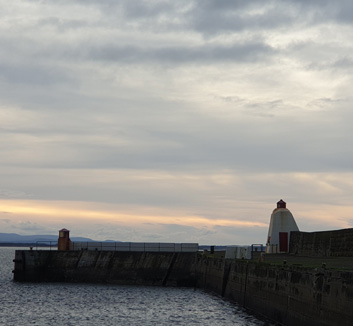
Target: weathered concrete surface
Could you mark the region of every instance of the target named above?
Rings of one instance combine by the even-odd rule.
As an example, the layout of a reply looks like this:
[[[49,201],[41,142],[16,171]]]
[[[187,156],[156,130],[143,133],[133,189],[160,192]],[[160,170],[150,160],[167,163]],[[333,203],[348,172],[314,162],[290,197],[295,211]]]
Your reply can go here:
[[[353,228],[339,230],[316,232],[291,232],[289,252],[301,256],[308,256],[312,257],[316,256],[325,257],[353,257]]]
[[[285,325],[318,326],[333,326],[337,325],[344,326],[353,325],[353,272],[344,272],[307,269],[291,266],[279,266],[243,260],[230,260],[214,259],[207,257],[199,257],[197,269],[198,285],[199,287],[211,290],[228,298],[238,302],[242,305]]]
[[[182,286],[195,284],[195,263],[196,253],[157,253],[134,252],[94,251],[50,251],[40,250],[36,251],[22,250],[17,250],[15,256],[15,261],[14,280],[21,282],[82,282],[105,283],[128,284]]]

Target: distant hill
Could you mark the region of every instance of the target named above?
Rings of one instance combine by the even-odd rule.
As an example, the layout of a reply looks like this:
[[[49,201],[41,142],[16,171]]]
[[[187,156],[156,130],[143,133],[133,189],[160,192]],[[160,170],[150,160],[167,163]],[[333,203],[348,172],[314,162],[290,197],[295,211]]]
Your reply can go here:
[[[0,244],[3,243],[7,243],[22,244],[35,243],[39,241],[57,241],[58,239],[58,235],[29,235],[25,236],[13,233],[0,233]],[[71,241],[76,241],[91,242],[95,240],[93,240],[89,238],[81,237],[70,237]]]
[[[18,246],[25,245],[33,245],[38,243],[36,242],[41,242],[44,246],[46,241],[48,246],[50,242],[57,242],[58,238],[58,235],[21,235],[14,233],[0,233],[0,246],[4,246],[8,245],[12,246],[17,244]],[[89,238],[83,237],[70,237],[71,241],[82,242],[97,242],[97,241]],[[226,246],[213,246],[215,251],[221,251],[226,250]],[[211,245],[200,245],[199,248],[201,250],[211,250]],[[98,241],[100,242],[120,242],[122,241],[110,240],[103,241]]]

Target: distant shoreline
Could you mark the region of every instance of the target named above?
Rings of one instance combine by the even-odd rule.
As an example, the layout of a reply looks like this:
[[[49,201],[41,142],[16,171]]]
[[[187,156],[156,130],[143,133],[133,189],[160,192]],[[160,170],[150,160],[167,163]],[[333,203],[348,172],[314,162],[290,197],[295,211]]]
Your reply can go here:
[[[42,244],[32,243],[0,243],[0,247],[55,247],[56,249],[57,245]]]

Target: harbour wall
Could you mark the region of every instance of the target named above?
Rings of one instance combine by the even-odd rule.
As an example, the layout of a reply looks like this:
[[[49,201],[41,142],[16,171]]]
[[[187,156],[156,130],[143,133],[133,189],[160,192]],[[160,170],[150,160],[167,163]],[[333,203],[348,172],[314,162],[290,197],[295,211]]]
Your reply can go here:
[[[289,249],[290,253],[301,256],[320,257],[353,257],[353,227],[348,229],[345,229],[329,231],[313,232],[301,232],[299,231],[291,232]]]
[[[353,272],[345,272],[322,269],[308,269],[297,266],[276,265],[253,261],[217,258],[211,255],[206,255],[195,253],[164,253],[89,251],[33,251],[16,250],[14,280],[25,282],[82,282],[174,286],[193,286],[214,292],[224,297],[235,301],[257,313],[262,314],[284,325],[318,326],[353,325]]]
[[[257,313],[261,314],[284,325],[293,326],[333,326],[337,325],[346,326],[353,324],[353,272],[344,272],[321,269],[308,269],[297,266],[290,266],[276,265],[244,260],[234,260],[210,258],[198,256],[197,273],[198,287],[213,291],[227,298],[235,301]]]
[[[152,253],[144,252],[89,251],[88,250],[76,251],[16,250],[15,257],[14,281],[25,282],[71,282],[104,283],[146,285],[175,286],[187,286],[195,284],[195,257],[196,253],[182,253],[156,252]]]

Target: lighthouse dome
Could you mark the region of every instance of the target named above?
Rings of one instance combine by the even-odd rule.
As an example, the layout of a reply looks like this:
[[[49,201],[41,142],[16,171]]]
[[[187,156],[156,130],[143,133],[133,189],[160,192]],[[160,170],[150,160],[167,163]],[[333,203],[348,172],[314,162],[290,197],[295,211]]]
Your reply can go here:
[[[281,199],[277,204],[277,208],[272,211],[268,234],[268,239],[266,245],[266,253],[273,253],[288,252],[290,236],[290,231],[299,231],[299,229],[292,214],[286,207],[286,203]]]

